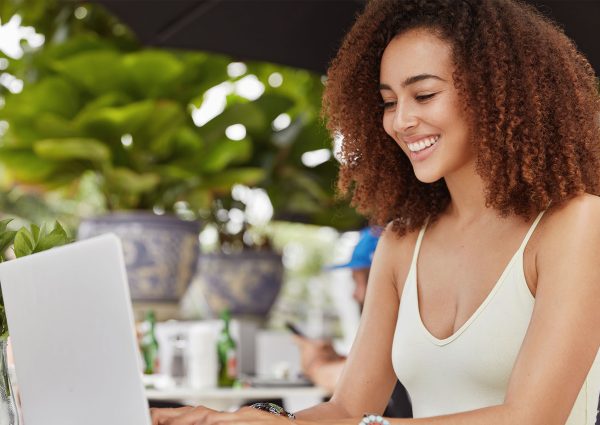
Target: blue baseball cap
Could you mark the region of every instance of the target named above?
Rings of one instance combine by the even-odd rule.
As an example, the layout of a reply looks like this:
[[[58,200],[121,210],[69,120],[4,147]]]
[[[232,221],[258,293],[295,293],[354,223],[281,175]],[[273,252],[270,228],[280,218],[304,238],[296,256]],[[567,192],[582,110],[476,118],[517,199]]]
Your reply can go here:
[[[361,230],[359,240],[353,251],[352,256],[349,262],[342,264],[328,267],[329,270],[345,268],[358,269],[370,268],[375,250],[380,236],[381,231],[373,228],[366,228]]]

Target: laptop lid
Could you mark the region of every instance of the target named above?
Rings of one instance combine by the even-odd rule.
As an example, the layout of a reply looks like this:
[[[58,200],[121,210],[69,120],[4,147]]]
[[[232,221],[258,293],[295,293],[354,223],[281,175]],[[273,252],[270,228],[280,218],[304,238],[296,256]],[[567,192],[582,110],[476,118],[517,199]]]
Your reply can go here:
[[[115,235],[107,234],[0,264],[0,280],[12,342],[24,423],[30,425],[151,425],[150,415],[142,381],[128,286],[120,241]]]

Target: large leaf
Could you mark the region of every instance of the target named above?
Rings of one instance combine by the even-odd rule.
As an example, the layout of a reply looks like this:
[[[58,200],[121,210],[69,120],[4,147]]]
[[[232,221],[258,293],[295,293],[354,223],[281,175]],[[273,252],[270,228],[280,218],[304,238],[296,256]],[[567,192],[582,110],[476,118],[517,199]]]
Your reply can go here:
[[[182,86],[180,90],[191,86],[194,90],[186,90],[181,93],[180,101],[200,107],[204,99],[204,93],[209,89],[223,82],[227,77],[227,67],[231,60],[227,56],[203,52],[188,52],[180,57],[181,60],[184,65],[184,72],[181,79]]]
[[[235,141],[224,138],[219,142],[214,144],[203,156],[197,163],[198,170],[209,173],[214,173],[223,170],[230,164],[242,162],[250,158],[252,151],[252,144],[250,140],[246,139]]]
[[[206,177],[200,187],[202,189],[209,189],[213,191],[222,193],[230,191],[235,184],[243,184],[249,186],[254,186],[260,182],[265,178],[266,174],[264,170],[260,168],[249,168],[242,168],[227,170],[211,176]]]
[[[281,114],[286,112],[294,105],[294,101],[290,97],[275,93],[266,93],[258,99],[253,102],[253,104],[260,109],[264,117],[266,125],[262,126],[259,130],[261,135],[263,136],[262,140],[268,140],[268,135],[272,132],[271,127],[272,121]],[[250,129],[255,132],[257,129]]]
[[[173,147],[174,137],[177,133],[185,124],[186,120],[191,121],[190,117],[186,115],[182,107],[175,102],[162,100],[156,102],[150,118],[146,125],[138,132],[138,137],[145,145],[153,155],[164,158],[171,154]]]
[[[40,183],[44,182],[51,176],[60,171],[60,168],[56,162],[40,158],[30,150],[24,149],[11,149],[5,148],[0,150],[0,162],[4,164],[7,170],[14,180],[26,183]]]
[[[38,118],[40,114],[47,113],[51,113],[66,118],[70,118],[74,116],[78,110],[80,105],[80,99],[79,92],[68,81],[59,77],[53,76],[44,79],[37,83],[26,85],[22,92],[18,95],[7,96],[5,106],[1,110],[0,114],[9,121],[13,126],[13,120],[16,125],[31,126],[31,123]]]
[[[328,132],[319,120],[315,119],[309,119],[309,121],[302,123],[302,128],[293,140],[292,156],[299,165],[302,155],[306,152],[325,148],[329,150],[332,146],[332,142]]]
[[[25,226],[18,230],[15,238],[14,247],[15,256],[19,258],[65,244],[70,242],[70,238],[60,223],[56,222],[52,231],[48,232],[45,225],[39,226],[32,224],[28,230]]]
[[[30,232],[25,228],[21,228],[17,233],[15,237],[14,248],[14,253],[17,258],[23,257],[32,253],[35,247],[35,242]]]
[[[104,144],[96,139],[84,138],[69,138],[65,139],[48,139],[39,141],[34,144],[34,152],[41,158],[46,159],[63,161],[68,160],[89,160],[98,163],[109,161],[111,157],[111,153],[108,147]]]
[[[201,133],[206,140],[210,143],[214,142],[222,138],[225,132],[226,128],[234,124],[241,124],[245,126],[248,132],[259,132],[262,128],[268,124],[264,115],[261,109],[252,103],[238,103],[227,107],[224,112],[219,115],[200,128]]]
[[[154,102],[150,100],[146,100],[119,107],[99,107],[98,109],[86,108],[76,119],[76,126],[85,134],[108,142],[120,139],[123,134],[133,134],[148,123],[151,122],[151,118],[155,107]]]
[[[165,51],[155,50],[146,50],[126,55],[123,59],[123,66],[127,76],[127,80],[131,87],[138,96],[146,98],[155,98],[168,96],[173,90],[173,86],[177,85],[184,71],[184,66],[174,55]]]
[[[88,33],[73,35],[67,38],[62,43],[49,43],[42,49],[38,52],[39,57],[37,58],[41,63],[42,66],[47,63],[52,64],[87,52],[98,51],[109,51],[113,49],[108,39],[99,37],[98,34]],[[48,2],[48,0],[40,0],[44,2]]]
[[[199,152],[201,152],[204,147],[204,141],[198,133],[195,128],[183,126],[178,129],[173,138],[172,143],[172,154],[179,158],[184,158]]]
[[[91,112],[92,115],[96,111],[106,107],[111,107],[124,106],[132,102],[131,98],[122,92],[109,92],[93,99],[86,103],[86,104],[79,114],[79,117],[84,116]]]
[[[50,232],[39,238],[36,246],[34,252],[39,252],[59,246],[64,245],[70,242],[70,238],[68,234],[60,224],[56,221],[54,229]]]
[[[106,50],[100,51],[83,52],[57,62],[53,65],[57,72],[64,76],[88,92],[96,95],[100,95],[109,92],[118,91],[126,88],[124,83],[126,78],[125,71],[121,59],[121,55],[115,51]]]
[[[41,113],[33,123],[38,134],[39,134],[44,138],[58,138],[75,137],[79,134],[77,130],[70,119],[66,119],[60,116],[50,113]]]
[[[0,261],[4,261],[4,253],[13,243],[14,239],[16,235],[16,231],[8,230],[7,228],[8,224],[13,220],[11,219],[0,220]]]
[[[138,194],[154,190],[158,185],[160,181],[160,175],[153,173],[136,173],[135,171],[125,168],[116,168],[106,172],[107,184],[110,191],[126,193]]]

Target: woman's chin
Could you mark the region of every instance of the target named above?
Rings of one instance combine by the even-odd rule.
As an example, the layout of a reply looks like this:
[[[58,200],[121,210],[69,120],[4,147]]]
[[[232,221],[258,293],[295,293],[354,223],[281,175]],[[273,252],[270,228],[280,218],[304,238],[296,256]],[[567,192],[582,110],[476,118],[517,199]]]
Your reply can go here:
[[[429,184],[434,183],[444,177],[438,172],[436,172],[432,170],[418,170],[414,169],[416,178],[421,182],[427,184]]]

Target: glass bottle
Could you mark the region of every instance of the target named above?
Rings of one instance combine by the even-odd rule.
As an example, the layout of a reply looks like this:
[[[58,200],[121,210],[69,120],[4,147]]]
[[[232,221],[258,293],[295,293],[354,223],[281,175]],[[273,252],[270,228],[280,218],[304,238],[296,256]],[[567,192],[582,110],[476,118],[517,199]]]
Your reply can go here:
[[[220,387],[232,387],[235,383],[237,379],[237,357],[236,344],[230,333],[230,324],[231,316],[229,310],[224,310],[221,314],[221,318],[223,321],[223,327],[220,333],[217,344],[217,348],[219,363],[219,368],[218,383]]]
[[[18,412],[13,391],[11,384],[7,360],[7,339],[0,339],[0,424],[5,425],[19,425],[19,419]]]
[[[176,386],[182,386],[188,382],[186,382],[187,376],[187,340],[185,336],[181,334],[177,334],[172,340],[172,350],[173,348],[171,359],[171,375]]]
[[[159,345],[155,333],[155,329],[156,319],[154,311],[148,311],[142,329],[142,335],[140,345],[144,361],[144,374],[153,374],[158,373],[158,351]]]

